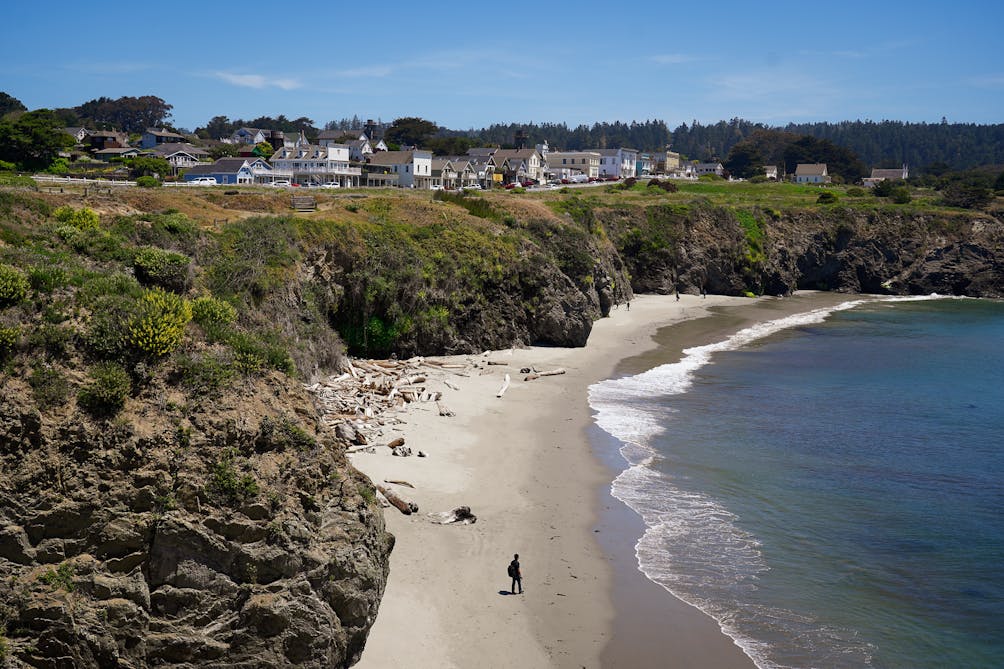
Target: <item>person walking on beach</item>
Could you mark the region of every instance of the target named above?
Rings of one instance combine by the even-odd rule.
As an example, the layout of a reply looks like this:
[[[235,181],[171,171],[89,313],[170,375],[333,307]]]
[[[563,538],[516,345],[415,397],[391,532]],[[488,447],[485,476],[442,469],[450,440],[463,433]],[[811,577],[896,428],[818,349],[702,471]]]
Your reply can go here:
[[[512,580],[511,591],[510,589],[511,594],[517,594],[516,587],[518,584],[519,588],[518,594],[523,594],[522,579],[518,554],[514,554],[514,558],[509,565],[508,569],[508,573]]]

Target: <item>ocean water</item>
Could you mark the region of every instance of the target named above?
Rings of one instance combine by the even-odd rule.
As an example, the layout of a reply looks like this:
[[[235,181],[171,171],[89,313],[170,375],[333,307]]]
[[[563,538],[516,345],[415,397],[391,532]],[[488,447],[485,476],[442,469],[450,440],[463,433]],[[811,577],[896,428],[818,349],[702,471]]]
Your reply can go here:
[[[613,483],[612,493],[642,516],[646,530],[635,547],[639,568],[652,580],[713,617],[760,667],[897,667],[919,669],[940,667],[1004,667],[1004,303],[986,300],[861,298],[830,308],[760,324],[717,343],[684,351],[682,359],[633,376],[605,381],[589,389],[597,425],[617,439],[625,468]]]

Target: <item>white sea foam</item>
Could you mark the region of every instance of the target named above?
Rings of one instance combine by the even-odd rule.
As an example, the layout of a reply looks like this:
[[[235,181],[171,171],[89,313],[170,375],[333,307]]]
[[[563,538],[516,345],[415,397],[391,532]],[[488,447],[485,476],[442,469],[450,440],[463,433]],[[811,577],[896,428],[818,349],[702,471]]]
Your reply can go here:
[[[822,322],[831,314],[871,302],[944,299],[935,295],[930,296],[854,299],[840,304],[753,325],[717,343],[686,349],[678,362],[666,364],[634,376],[607,380],[589,387],[589,400],[598,426],[621,442],[620,452],[629,466],[612,483],[612,494],[641,516],[647,529],[635,547],[640,570],[675,595],[711,615],[761,669],[789,667],[785,657],[763,639],[754,638],[744,621],[756,620],[760,630],[774,629],[784,638],[797,637],[806,650],[826,644],[852,661],[852,666],[870,666],[869,648],[849,640],[834,641],[844,635],[821,627],[791,611],[771,610],[745,602],[743,595],[756,589],[758,575],[769,569],[756,538],[738,527],[736,516],[706,494],[681,490],[670,477],[649,466],[657,453],[650,446],[652,439],[665,431],[669,410],[658,399],[688,391],[699,368],[712,363],[714,353],[738,349],[783,330]]]

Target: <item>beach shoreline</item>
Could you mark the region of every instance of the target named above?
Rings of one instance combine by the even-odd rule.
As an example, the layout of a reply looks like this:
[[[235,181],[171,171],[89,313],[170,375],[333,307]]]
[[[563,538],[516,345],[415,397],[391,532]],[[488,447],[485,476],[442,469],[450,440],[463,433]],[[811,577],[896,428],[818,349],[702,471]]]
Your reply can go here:
[[[407,480],[415,488],[391,488],[419,504],[420,512],[407,517],[392,508],[386,510],[387,528],[397,536],[387,588],[359,667],[544,667],[650,666],[644,658],[665,657],[667,645],[679,662],[723,669],[754,666],[714,620],[648,581],[628,559],[639,529],[627,517],[611,522],[617,513],[632,513],[608,494],[614,469],[595,452],[587,432],[595,429],[587,400],[588,386],[613,375],[624,360],[634,360],[657,345],[654,336],[661,327],[706,316],[710,307],[756,306],[747,298],[682,296],[678,302],[673,296],[641,296],[595,324],[587,346],[579,349],[537,347],[441,359],[479,363],[477,370],[464,377],[444,369],[441,379],[429,378],[430,387],[443,390],[443,402],[457,415],[443,418],[433,407],[414,406],[383,431],[388,440],[401,435],[413,450],[428,453],[428,458],[393,458],[386,449],[352,455],[353,464],[382,486],[386,480]],[[479,518],[474,525],[435,525],[426,513],[448,511],[466,504]],[[641,655],[623,656],[625,645],[613,639],[647,618]],[[504,567],[516,552],[523,566],[525,595],[511,595]],[[564,369],[566,373],[525,382],[521,368]],[[625,595],[646,609],[625,615]],[[495,397],[508,373],[511,383],[501,398]]]

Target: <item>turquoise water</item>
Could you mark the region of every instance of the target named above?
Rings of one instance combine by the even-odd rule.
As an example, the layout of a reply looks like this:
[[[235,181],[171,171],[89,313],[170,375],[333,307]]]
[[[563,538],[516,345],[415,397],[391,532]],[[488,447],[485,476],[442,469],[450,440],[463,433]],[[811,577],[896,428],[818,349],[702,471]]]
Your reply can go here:
[[[756,326],[718,344],[687,350],[682,360],[632,377],[598,383],[589,394],[598,425],[620,440],[627,468],[614,482],[613,493],[641,515],[647,529],[636,548],[640,568],[650,578],[713,616],[760,667],[1004,667],[1004,415],[1004,303],[961,299],[864,300]]]

